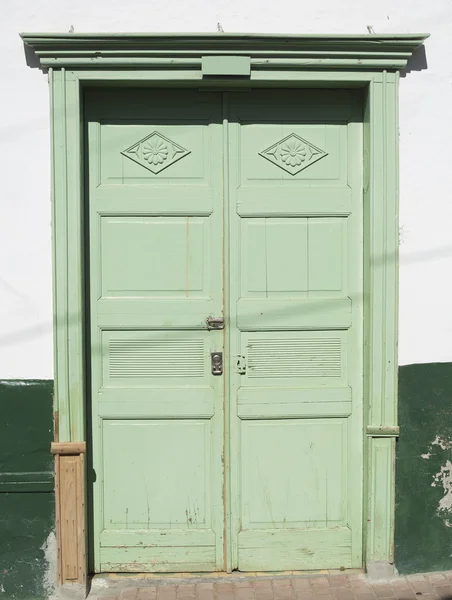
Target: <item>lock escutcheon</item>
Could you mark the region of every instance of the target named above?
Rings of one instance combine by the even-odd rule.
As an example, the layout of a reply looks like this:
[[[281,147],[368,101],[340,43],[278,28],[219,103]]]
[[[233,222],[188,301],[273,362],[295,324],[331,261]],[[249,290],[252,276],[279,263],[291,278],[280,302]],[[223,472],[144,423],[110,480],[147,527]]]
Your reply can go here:
[[[223,353],[221,352],[214,352],[212,353],[211,354],[211,360],[212,374],[215,375],[222,375],[223,373]]]

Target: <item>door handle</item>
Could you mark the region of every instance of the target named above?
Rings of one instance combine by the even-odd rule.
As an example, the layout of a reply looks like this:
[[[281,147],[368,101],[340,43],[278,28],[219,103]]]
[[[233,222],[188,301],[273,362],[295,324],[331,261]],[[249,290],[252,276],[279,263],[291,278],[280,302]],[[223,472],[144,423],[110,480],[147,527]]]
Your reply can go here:
[[[222,317],[209,317],[206,319],[207,327],[208,329],[219,330],[225,329],[224,328],[224,318]]]
[[[223,353],[221,352],[215,352],[211,353],[211,362],[212,374],[217,376],[223,374]]]

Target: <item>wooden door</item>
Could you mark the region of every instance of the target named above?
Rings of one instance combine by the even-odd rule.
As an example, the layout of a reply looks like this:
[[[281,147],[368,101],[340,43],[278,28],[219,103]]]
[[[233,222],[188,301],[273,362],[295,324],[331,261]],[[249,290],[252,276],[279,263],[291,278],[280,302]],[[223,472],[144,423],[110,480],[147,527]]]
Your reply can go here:
[[[223,351],[223,331],[207,329],[206,317],[223,317],[223,183],[221,97],[215,94],[184,91],[129,90],[89,92],[86,99],[88,132],[89,189],[89,271],[92,422],[94,554],[96,571],[209,571],[223,569],[223,378],[212,374],[210,353]]]
[[[254,91],[229,96],[229,135],[231,359],[239,364],[231,378],[231,520],[232,564],[241,570],[277,570],[361,567],[362,563],[363,398],[363,296],[362,123],[359,106],[351,92],[335,90]]]
[[[216,94],[207,92],[128,90],[90,92],[87,99],[89,183],[89,248],[91,330],[94,544],[97,571],[146,571],[277,570],[358,567],[362,564],[363,347],[362,122],[358,97],[345,90],[282,90]],[[213,375],[211,353],[224,352],[225,375]],[[208,330],[207,317],[224,317],[225,330]]]

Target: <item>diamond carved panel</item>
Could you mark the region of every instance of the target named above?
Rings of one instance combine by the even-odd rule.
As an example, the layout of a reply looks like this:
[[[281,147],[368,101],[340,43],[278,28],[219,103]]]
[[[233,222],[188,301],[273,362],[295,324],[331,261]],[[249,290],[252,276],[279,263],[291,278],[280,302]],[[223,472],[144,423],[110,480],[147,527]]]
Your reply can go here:
[[[121,152],[122,155],[139,164],[155,174],[157,174],[186,156],[191,153],[175,142],[156,131],[154,131],[143,139]]]
[[[308,141],[293,133],[278,142],[258,154],[290,174],[295,175],[323,158],[328,154]]]

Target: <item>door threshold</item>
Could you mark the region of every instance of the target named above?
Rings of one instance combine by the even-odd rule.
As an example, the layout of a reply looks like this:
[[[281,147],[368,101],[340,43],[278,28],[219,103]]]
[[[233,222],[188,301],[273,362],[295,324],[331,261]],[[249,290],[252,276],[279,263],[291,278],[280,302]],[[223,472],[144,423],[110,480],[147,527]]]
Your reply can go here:
[[[162,583],[181,583],[187,581],[192,583],[201,582],[217,581],[221,580],[228,581],[262,578],[283,578],[304,577],[327,576],[343,575],[364,574],[364,568],[358,569],[305,570],[301,571],[292,570],[269,572],[251,572],[233,571],[232,573],[220,572],[207,572],[199,573],[193,572],[189,573],[185,572],[169,573],[141,573],[137,572],[115,573],[101,573],[92,575],[92,585],[102,585],[101,581],[108,585],[114,582],[124,580],[152,580],[153,583],[161,582]]]

